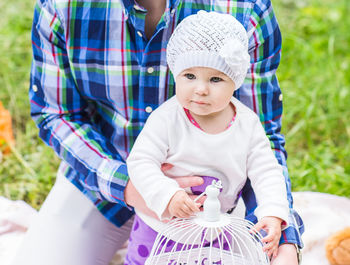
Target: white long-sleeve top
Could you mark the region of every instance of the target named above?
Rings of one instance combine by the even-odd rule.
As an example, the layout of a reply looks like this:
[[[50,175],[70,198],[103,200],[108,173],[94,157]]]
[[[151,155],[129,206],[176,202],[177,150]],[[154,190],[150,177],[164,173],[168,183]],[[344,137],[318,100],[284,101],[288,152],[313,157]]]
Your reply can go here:
[[[247,107],[233,97],[231,101],[236,110],[236,117],[232,125],[223,132],[216,134],[208,134],[192,124],[175,96],[163,104],[150,115],[143,129],[137,139],[127,160],[128,172],[132,182],[144,199],[148,207],[154,211],[161,220],[170,216],[164,216],[164,212],[172,196],[181,189],[173,178],[180,176],[196,175],[217,177],[222,181],[223,189],[219,197],[223,213],[233,208],[238,194],[244,186],[245,182],[249,178],[256,196],[258,205],[254,213],[259,220],[265,216],[273,216],[281,218],[287,223],[289,210],[282,168],[278,163],[271,149],[269,141],[257,115]],[[156,231],[160,231],[164,224],[156,219],[136,211],[142,220]],[[165,176],[161,170],[162,163],[169,163],[175,166],[166,174],[172,177]]]

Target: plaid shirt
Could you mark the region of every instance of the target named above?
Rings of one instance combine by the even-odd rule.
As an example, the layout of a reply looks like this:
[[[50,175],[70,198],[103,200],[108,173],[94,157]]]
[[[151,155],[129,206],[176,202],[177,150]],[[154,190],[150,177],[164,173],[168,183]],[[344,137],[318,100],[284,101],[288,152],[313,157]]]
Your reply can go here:
[[[258,114],[269,138],[273,149],[279,162],[284,168],[289,201],[292,208],[291,188],[286,165],[286,153],[284,147],[284,137],[280,134],[282,107],[282,96],[275,73],[280,61],[281,41],[280,31],[269,0],[239,0],[235,1],[215,0],[202,0],[192,1],[168,0],[166,9],[157,26],[153,36],[148,40],[145,35],[144,28],[146,11],[132,0],[39,0],[35,8],[32,35],[33,58],[30,90],[31,114],[40,130],[40,137],[51,147],[63,161],[59,170],[87,196],[91,199],[106,218],[119,227],[134,214],[124,203],[124,191],[128,178],[125,161],[135,140],[151,111],[157,107],[174,94],[174,80],[166,64],[166,44],[176,25],[185,17],[203,9],[232,14],[245,26],[249,36],[249,51],[251,58],[251,65],[244,84],[234,95]],[[291,226],[282,233],[281,242],[301,243],[299,232],[303,230],[302,222],[298,215],[291,209],[291,218],[296,217],[298,225],[292,221]],[[242,195],[247,207],[247,218],[256,222],[253,212],[256,206],[254,194],[249,183],[244,188]]]

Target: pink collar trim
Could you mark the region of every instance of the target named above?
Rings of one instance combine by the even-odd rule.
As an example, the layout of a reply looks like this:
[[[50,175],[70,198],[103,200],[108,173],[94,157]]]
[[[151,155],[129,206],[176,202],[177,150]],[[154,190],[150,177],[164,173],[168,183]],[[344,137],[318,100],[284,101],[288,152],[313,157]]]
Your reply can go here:
[[[186,114],[186,115],[191,123],[198,128],[203,131],[203,130],[197,122],[193,117],[188,109],[184,108],[183,108]],[[228,125],[226,129],[228,129],[234,122],[236,118],[236,110],[232,119]]]

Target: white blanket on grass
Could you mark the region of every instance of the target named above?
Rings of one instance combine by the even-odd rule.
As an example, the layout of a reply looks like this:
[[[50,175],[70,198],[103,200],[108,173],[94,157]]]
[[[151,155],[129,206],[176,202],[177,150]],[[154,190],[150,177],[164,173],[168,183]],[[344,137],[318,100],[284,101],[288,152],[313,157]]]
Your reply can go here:
[[[294,207],[303,219],[305,226],[305,232],[303,235],[303,239],[305,246],[303,250],[303,258],[302,265],[329,265],[325,255],[324,244],[326,239],[332,234],[350,225],[350,199],[329,194],[313,192],[293,192],[294,202]],[[0,196],[0,264],[5,265],[9,265],[26,231],[37,212],[23,201],[12,201]],[[119,265],[123,264],[123,258],[125,254],[125,248],[117,253],[110,265]]]

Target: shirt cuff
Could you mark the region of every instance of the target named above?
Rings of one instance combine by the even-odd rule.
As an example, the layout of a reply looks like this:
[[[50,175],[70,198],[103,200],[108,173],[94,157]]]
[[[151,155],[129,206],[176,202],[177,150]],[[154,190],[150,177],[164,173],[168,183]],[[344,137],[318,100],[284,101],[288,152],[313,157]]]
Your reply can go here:
[[[119,163],[116,161],[110,160],[101,164],[98,169],[97,174],[97,178],[98,186],[102,195],[110,202],[117,203],[131,210],[133,209],[125,203],[124,194],[125,188],[129,179],[126,165],[123,163]]]
[[[282,232],[282,233],[279,244],[289,243],[294,244],[296,244],[299,248],[300,249],[304,247],[302,240],[301,235],[304,231],[304,224],[302,220],[298,214],[294,209],[290,209],[291,211],[289,217],[289,226],[285,229]]]
[[[267,206],[258,206],[256,210],[255,209],[255,214],[259,220],[264,217],[270,216],[279,218],[283,220],[282,225],[282,230],[286,229],[289,225],[289,217],[288,212],[289,214],[289,208],[284,207],[280,206],[269,206],[265,205]]]

